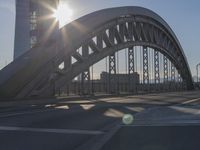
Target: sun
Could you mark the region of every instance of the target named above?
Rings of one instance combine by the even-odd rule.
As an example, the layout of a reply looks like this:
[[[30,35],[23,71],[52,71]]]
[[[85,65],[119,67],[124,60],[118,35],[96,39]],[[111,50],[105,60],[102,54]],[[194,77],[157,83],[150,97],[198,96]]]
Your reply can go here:
[[[61,27],[68,23],[72,21],[73,11],[68,5],[66,2],[60,2],[58,6],[57,10],[54,10],[54,14],[52,15],[57,19],[55,20],[59,21],[59,26]]]

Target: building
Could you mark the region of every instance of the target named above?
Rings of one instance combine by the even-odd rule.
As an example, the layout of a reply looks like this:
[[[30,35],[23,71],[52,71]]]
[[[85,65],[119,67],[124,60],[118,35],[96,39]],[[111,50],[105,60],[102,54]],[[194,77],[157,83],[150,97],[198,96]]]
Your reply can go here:
[[[14,59],[18,57],[28,50],[33,47],[37,44],[48,39],[53,38],[55,37],[57,32],[58,32],[59,28],[58,24],[53,16],[53,11],[57,8],[59,0],[16,0],[16,18],[15,31],[14,52]]]
[[[131,74],[111,74],[106,72],[102,72],[100,76],[100,80],[105,86],[106,84],[105,88],[107,88],[110,93],[121,92],[127,92],[127,91],[131,92],[135,92],[137,91],[137,87],[139,84],[139,74],[136,72],[135,72]]]
[[[105,82],[108,83],[110,78],[110,80],[114,80],[114,82],[118,82],[120,84],[129,84],[131,81],[131,84],[135,85],[139,84],[139,74],[136,72],[135,72],[132,74],[110,74],[106,72],[102,72],[100,76],[100,78],[101,82]]]

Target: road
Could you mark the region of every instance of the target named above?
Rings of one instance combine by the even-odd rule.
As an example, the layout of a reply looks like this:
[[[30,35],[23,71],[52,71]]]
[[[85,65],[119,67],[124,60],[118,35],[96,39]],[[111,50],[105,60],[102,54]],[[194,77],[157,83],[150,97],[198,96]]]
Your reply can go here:
[[[146,111],[146,110],[158,107],[164,107],[182,105],[198,105],[200,101],[200,91],[194,91],[192,92],[166,93],[131,96],[112,97],[104,98],[84,98],[86,99],[75,98],[71,99],[67,98],[56,99],[47,101],[48,100],[41,100],[25,101],[17,103],[17,102],[11,103],[13,102],[2,103],[0,107],[0,150],[47,150],[72,150],[87,149],[87,146],[93,144],[112,130],[116,125],[121,124],[121,120],[124,114],[130,113],[133,114],[139,114]]]

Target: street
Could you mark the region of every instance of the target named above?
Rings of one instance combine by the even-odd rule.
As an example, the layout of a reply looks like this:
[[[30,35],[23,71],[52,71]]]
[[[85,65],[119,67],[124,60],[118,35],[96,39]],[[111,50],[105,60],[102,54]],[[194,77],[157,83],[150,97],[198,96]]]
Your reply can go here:
[[[16,102],[2,102],[0,113],[0,149],[3,150],[47,150],[75,150],[87,148],[91,143],[93,144],[113,129],[117,125],[122,124],[121,120],[124,114],[129,114],[141,116],[139,119],[144,120],[146,115],[145,113],[148,109],[152,114],[156,108],[180,107],[184,109],[182,105],[186,106],[190,105],[194,106],[198,106],[200,101],[200,91],[194,91],[192,92],[178,92],[154,94],[143,95],[97,98],[71,98],[73,99],[65,98],[61,98],[49,101],[48,100],[42,101],[35,100],[30,101]]]

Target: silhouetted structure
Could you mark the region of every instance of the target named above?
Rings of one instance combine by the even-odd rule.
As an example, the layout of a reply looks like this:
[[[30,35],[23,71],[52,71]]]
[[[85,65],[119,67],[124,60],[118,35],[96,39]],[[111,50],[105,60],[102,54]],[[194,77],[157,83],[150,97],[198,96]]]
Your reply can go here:
[[[65,86],[68,86],[67,90],[73,89],[72,85],[73,79],[80,75],[81,79],[75,82],[74,91],[78,88],[78,93],[83,94],[88,94],[99,90],[94,87],[93,74],[93,65],[105,58],[107,59],[105,65],[110,77],[106,84],[98,87],[103,87],[102,90],[109,94],[117,94],[121,92],[134,93],[135,86],[131,82],[131,75],[135,72],[140,72],[140,83],[137,87],[137,92],[149,92],[156,91],[156,92],[173,90],[190,90],[194,89],[193,82],[189,66],[183,50],[176,36],[169,26],[161,17],[150,10],[144,8],[131,6],[127,7],[112,8],[98,11],[82,17],[63,27],[58,33],[56,40],[49,40],[45,42],[42,40],[47,40],[45,35],[50,35],[48,31],[52,22],[47,21],[43,24],[43,20],[38,20],[38,29],[32,30],[39,34],[36,36],[42,43],[35,46],[6,67],[0,71],[0,98],[21,98],[35,96],[43,97],[44,96],[53,96]],[[120,73],[119,64],[120,60],[117,53],[121,50],[125,50],[126,73],[130,80],[129,85],[123,86],[119,83],[121,79],[126,78],[124,75],[116,75]],[[22,44],[28,34],[21,39],[16,33],[16,37],[20,39]],[[40,27],[45,27],[42,25],[48,25],[42,31]],[[33,1],[37,4],[45,1]],[[37,14],[37,11],[33,11],[31,15]],[[30,38],[28,38],[26,42],[30,42]],[[26,21],[27,28],[30,27]],[[55,30],[50,30],[53,34]],[[35,29],[34,24],[31,28]],[[48,39],[53,36],[47,36]],[[18,28],[22,31],[22,27]],[[140,65],[138,69],[138,61]],[[45,9],[41,12],[46,12]],[[128,79],[123,82],[128,82]],[[120,80],[116,79],[117,76]]]
[[[53,36],[57,33],[58,29],[58,24],[55,22],[55,18],[53,18],[53,10],[57,8],[58,2],[58,0],[16,0],[16,21],[15,30],[14,55],[14,59],[21,55],[28,50],[43,40],[45,40]]]

